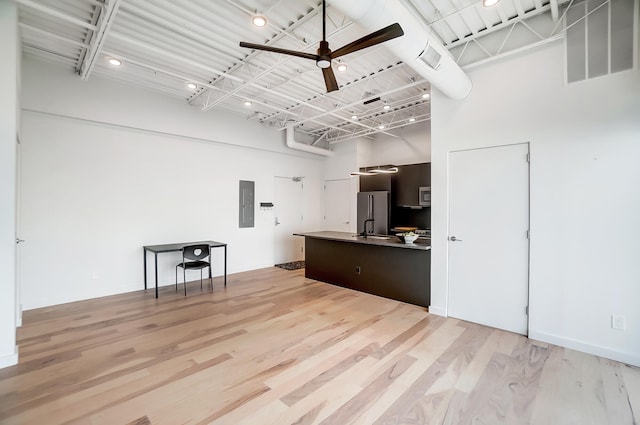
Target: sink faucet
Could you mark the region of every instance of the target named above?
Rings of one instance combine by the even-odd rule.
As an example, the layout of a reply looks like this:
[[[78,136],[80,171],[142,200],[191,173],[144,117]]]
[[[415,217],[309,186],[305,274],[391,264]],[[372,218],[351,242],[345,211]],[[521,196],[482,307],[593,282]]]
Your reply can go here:
[[[361,235],[365,238],[367,237],[367,223],[369,222],[374,223],[375,220],[371,218],[367,219],[365,219],[363,225],[363,231]]]

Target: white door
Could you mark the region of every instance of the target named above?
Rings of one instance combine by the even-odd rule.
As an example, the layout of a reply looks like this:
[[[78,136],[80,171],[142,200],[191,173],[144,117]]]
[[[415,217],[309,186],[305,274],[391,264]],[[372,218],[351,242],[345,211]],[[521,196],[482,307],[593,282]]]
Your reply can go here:
[[[15,206],[16,220],[16,240],[15,263],[16,313],[16,326],[22,326],[22,316],[21,291],[21,282],[20,278],[21,274],[21,245],[24,241],[20,239],[21,235],[21,204],[22,200],[21,181],[22,176],[21,169],[21,148],[20,137],[19,134],[16,138],[16,202]]]
[[[340,179],[338,180],[326,180],[324,186],[324,230],[329,231],[335,231],[348,232],[350,228],[350,179]]]
[[[526,310],[528,304],[529,224],[529,182],[528,143],[488,148],[451,152],[449,159],[449,215],[448,269],[449,281],[448,312],[450,316],[526,335],[528,328],[528,318]]]
[[[301,179],[288,177],[275,177],[274,194],[275,241],[274,252],[274,264],[280,264],[304,259],[304,254],[303,250],[304,238],[299,236],[293,236],[294,233],[303,231],[303,183]]]

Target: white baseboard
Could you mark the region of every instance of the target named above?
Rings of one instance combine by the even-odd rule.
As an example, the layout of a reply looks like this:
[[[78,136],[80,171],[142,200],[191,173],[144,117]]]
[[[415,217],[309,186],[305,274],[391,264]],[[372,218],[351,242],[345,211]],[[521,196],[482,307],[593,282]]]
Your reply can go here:
[[[440,316],[447,317],[446,308],[430,305],[429,308],[429,313],[432,314]]]
[[[0,369],[3,368],[15,365],[18,363],[18,348],[16,345],[15,351],[14,353],[9,355],[3,356],[0,357]]]
[[[602,357],[617,361],[634,366],[640,367],[640,354],[615,350],[610,348],[593,345],[580,341],[542,332],[530,331],[528,336],[529,338],[575,350]]]

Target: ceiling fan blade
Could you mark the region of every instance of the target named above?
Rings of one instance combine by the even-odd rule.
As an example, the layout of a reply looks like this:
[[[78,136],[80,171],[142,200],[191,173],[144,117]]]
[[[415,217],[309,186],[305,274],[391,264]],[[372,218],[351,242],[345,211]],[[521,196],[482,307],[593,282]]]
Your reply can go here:
[[[318,60],[318,55],[309,53],[277,48],[275,47],[255,44],[244,42],[240,42],[240,47],[242,47],[271,52],[285,54],[302,58],[314,60]]]
[[[337,81],[334,73],[331,67],[327,67],[329,68],[322,68],[323,75],[328,93],[339,89]]]
[[[331,58],[333,59],[362,49],[367,48],[404,35],[404,32],[398,23],[394,23],[394,24],[374,32],[336,50],[331,53]]]

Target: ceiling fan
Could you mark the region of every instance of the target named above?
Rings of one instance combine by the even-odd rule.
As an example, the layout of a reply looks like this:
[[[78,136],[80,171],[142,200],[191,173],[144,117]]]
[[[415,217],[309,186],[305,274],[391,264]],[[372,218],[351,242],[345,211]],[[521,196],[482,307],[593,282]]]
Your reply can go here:
[[[338,90],[338,85],[333,71],[330,64],[332,60],[350,53],[376,45],[400,36],[404,35],[404,32],[399,24],[395,23],[372,33],[346,45],[334,51],[329,48],[329,44],[326,40],[326,10],[325,1],[323,0],[322,5],[323,18],[322,22],[323,37],[316,54],[291,50],[282,49],[275,47],[244,42],[240,42],[240,46],[253,49],[285,54],[316,61],[316,65],[322,70],[327,92]]]

